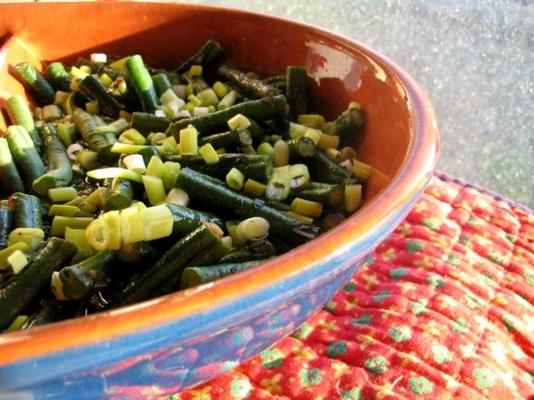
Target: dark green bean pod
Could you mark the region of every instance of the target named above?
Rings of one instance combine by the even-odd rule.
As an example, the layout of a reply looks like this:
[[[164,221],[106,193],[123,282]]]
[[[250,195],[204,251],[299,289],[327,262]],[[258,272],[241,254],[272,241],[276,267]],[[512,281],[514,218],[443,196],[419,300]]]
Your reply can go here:
[[[172,87],[171,81],[166,73],[159,73],[152,76],[153,83],[157,94],[158,98],[166,91]]]
[[[205,222],[213,223],[221,227],[223,226],[223,221],[217,216],[213,214],[205,212],[174,204],[166,204],[173,216],[173,236],[185,236],[199,227]]]
[[[359,130],[365,123],[365,116],[363,112],[360,107],[353,106],[351,105],[335,119],[335,133],[340,136],[341,139],[345,141],[359,131]]]
[[[247,129],[242,129],[235,131],[228,131],[202,137],[199,138],[199,145],[201,146],[205,144],[210,143],[215,149],[224,148],[226,151],[236,149],[242,146],[249,146],[253,144],[252,139],[250,131]]]
[[[39,133],[44,142],[46,158],[48,163],[48,172],[47,172],[33,181],[33,187],[34,191],[42,196],[46,196],[49,189],[59,187],[66,187],[71,183],[73,176],[72,167],[65,148],[63,144],[57,135],[56,127],[52,124],[43,124],[39,129]]]
[[[0,138],[0,182],[2,185],[3,192],[8,195],[15,192],[24,192],[24,185],[21,177],[13,159],[7,140],[4,138]]]
[[[181,276],[181,270],[188,265],[198,257],[218,243],[220,239],[212,233],[208,227],[203,225],[181,239],[168,250],[155,264],[148,268],[138,277],[133,279],[131,283],[110,303],[111,307],[130,304],[147,299],[156,291],[159,291],[163,284],[174,276]]]
[[[142,107],[143,111],[150,113],[154,112],[158,106],[159,102],[153,83],[152,79],[144,64],[142,57],[139,55],[134,55],[129,57],[126,63],[131,79],[137,91]]]
[[[12,227],[13,213],[9,204],[8,200],[0,200],[0,249],[7,247],[7,243],[8,237]]]
[[[63,64],[59,62],[55,62],[48,65],[46,71],[46,78],[56,90],[59,90],[67,92],[70,91],[71,78],[69,74],[66,70]]]
[[[223,56],[224,55],[224,51],[222,47],[219,43],[211,39],[206,42],[203,45],[198,51],[179,66],[174,72],[183,73],[187,71],[193,65],[206,65]]]
[[[17,72],[16,77],[30,93],[37,103],[41,105],[45,105],[53,103],[55,93],[53,88],[46,80],[36,68],[27,62],[22,62],[17,64],[14,68]]]
[[[289,115],[291,120],[296,120],[298,115],[307,113],[308,107],[307,78],[306,70],[302,67],[298,66],[288,66],[286,72],[286,94],[289,107]]]
[[[97,101],[98,103],[99,109],[102,114],[112,118],[116,118],[119,116],[119,112],[124,108],[115,98],[108,93],[106,87],[97,78],[92,75],[87,75],[80,83],[80,90],[89,97]]]
[[[81,110],[76,110],[73,116],[73,120],[77,130],[79,131],[83,139],[91,150],[97,152],[98,156],[98,162],[107,165],[111,165],[115,163],[119,156],[116,154],[111,152],[111,148],[116,141],[116,135],[112,132],[102,132],[97,129],[98,124],[93,118],[91,114]]]
[[[308,137],[303,136],[296,139],[291,139],[287,141],[290,153],[290,160],[297,160],[309,157],[314,156],[317,151],[316,146],[312,139]]]
[[[211,282],[232,274],[251,268],[261,263],[266,260],[257,260],[255,261],[251,261],[239,263],[232,263],[218,264],[206,266],[199,266],[185,268],[182,274],[181,283],[181,288],[184,289]]]
[[[62,268],[59,272],[59,278],[61,282],[62,291],[65,298],[69,300],[79,300],[87,296],[91,291],[97,281],[106,279],[105,273],[105,269],[115,261],[116,257],[114,252],[108,251],[103,251],[75,264]]]
[[[299,197],[304,199],[321,203],[332,208],[339,208],[343,206],[344,202],[344,189],[343,185],[317,182],[309,182],[292,191],[293,197]]]
[[[219,161],[215,164],[207,164],[202,157],[193,155],[177,155],[163,157],[168,161],[178,162],[183,167],[189,167],[200,172],[223,179],[232,168],[237,168],[247,177],[262,182],[266,182],[272,173],[273,169],[272,159],[268,156],[264,155],[251,155],[239,153],[228,153],[219,155]]]
[[[43,229],[43,207],[39,198],[29,194],[17,192],[13,194],[9,197],[10,207],[14,212],[13,223],[13,229],[20,228],[38,228]]]
[[[338,184],[347,184],[354,183],[355,181],[353,174],[328,157],[324,152],[318,150],[312,157],[306,158],[304,162],[307,164],[312,180],[319,182]]]
[[[132,202],[134,193],[133,192],[133,182],[125,179],[117,178],[111,179],[108,189],[108,208],[114,210],[122,209],[128,207]]]
[[[252,78],[245,73],[235,68],[230,67],[227,65],[223,65],[218,68],[218,73],[227,80],[234,87],[240,92],[251,98],[257,98],[270,97],[281,94],[280,90],[261,80]]]
[[[32,188],[33,181],[45,173],[45,167],[43,162],[35,147],[34,143],[29,135],[22,126],[12,125],[7,130],[6,136],[9,148],[17,166],[22,171],[28,189]]]
[[[169,135],[173,135],[178,138],[180,130],[185,128],[191,124],[199,131],[200,135],[206,135],[213,132],[221,131],[226,129],[228,120],[238,114],[242,114],[249,118],[257,120],[265,120],[284,116],[286,111],[286,99],[282,94],[281,95],[243,102],[223,110],[214,112],[203,116],[199,116],[191,118],[187,118],[171,123],[166,132]]]
[[[18,274],[14,280],[0,291],[0,329],[4,329],[8,327],[17,316],[30,304],[35,300],[39,298],[49,285],[52,273],[60,268],[71,259],[76,252],[76,247],[71,243],[56,237],[51,237],[41,250],[37,253],[26,267]]]
[[[131,127],[135,129],[145,136],[153,132],[165,132],[168,128],[171,122],[171,121],[164,117],[159,117],[152,114],[147,113],[143,112],[132,112]]]
[[[249,218],[255,216],[263,217],[269,222],[271,234],[283,238],[288,242],[298,245],[303,243],[317,236],[319,232],[319,228],[313,225],[307,225],[297,220],[290,217],[284,213],[266,205],[264,201],[252,198],[236,192],[225,186],[221,181],[186,167],[182,169],[176,181],[176,185],[185,190],[194,201],[208,205],[217,204],[218,208],[234,214],[239,218]]]
[[[243,247],[235,249],[232,252],[221,258],[220,263],[238,263],[251,261],[256,260],[260,260],[267,259],[273,257],[277,255],[275,248],[272,243],[268,240],[263,240],[259,241],[254,241],[247,244]]]

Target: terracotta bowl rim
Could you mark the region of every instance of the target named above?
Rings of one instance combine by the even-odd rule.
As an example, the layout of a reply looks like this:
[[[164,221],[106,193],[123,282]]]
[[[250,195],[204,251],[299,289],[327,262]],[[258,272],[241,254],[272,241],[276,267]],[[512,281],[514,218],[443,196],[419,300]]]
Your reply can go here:
[[[200,312],[209,312],[218,304],[223,304],[244,295],[253,293],[308,269],[326,260],[331,253],[341,251],[384,227],[393,228],[391,219],[424,188],[433,170],[438,155],[439,139],[434,112],[426,95],[413,78],[395,63],[358,41],[321,27],[263,13],[229,7],[178,3],[160,3],[165,6],[188,8],[210,12],[228,12],[234,14],[248,15],[304,28],[320,36],[328,36],[346,47],[355,49],[387,69],[396,77],[405,91],[413,136],[404,160],[398,171],[386,188],[369,203],[339,226],[311,241],[255,268],[220,280],[213,283],[124,307],[83,317],[50,324],[25,331],[0,334],[0,366],[70,349],[130,334],[181,319]],[[78,3],[70,3],[65,6],[73,6]]]

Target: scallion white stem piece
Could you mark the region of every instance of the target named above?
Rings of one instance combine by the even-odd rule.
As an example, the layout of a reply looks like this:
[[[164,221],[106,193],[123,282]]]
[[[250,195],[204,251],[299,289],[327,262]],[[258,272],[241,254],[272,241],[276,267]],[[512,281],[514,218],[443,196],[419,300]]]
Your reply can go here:
[[[90,58],[91,61],[97,63],[107,63],[107,55],[104,53],[91,53]]]
[[[189,204],[190,199],[188,194],[183,189],[177,188],[172,188],[169,192],[166,197],[166,202],[169,203],[187,207]]]
[[[236,233],[237,237],[241,240],[250,241],[261,240],[265,239],[268,235],[270,226],[268,221],[261,217],[252,217],[247,219],[240,222],[237,226]]]
[[[124,165],[125,165],[127,169],[135,172],[139,174],[144,174],[146,171],[146,166],[142,155],[140,154],[132,154],[123,158]]]
[[[69,158],[69,159],[74,161],[78,158],[76,158],[77,153],[78,153],[83,150],[83,146],[77,143],[74,143],[67,148],[67,154]]]
[[[95,169],[87,172],[87,176],[94,179],[121,178],[125,179],[140,183],[142,183],[141,175],[133,171],[124,168],[111,167],[107,168]]]
[[[229,119],[227,123],[230,129],[234,131],[240,129],[247,129],[251,124],[250,120],[242,114],[238,114],[233,117]]]

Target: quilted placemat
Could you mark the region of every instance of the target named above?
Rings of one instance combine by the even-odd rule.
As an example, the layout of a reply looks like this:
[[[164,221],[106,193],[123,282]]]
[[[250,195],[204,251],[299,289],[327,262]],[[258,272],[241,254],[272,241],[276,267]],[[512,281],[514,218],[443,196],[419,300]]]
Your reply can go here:
[[[322,310],[290,336],[233,370],[207,383],[170,397],[176,400],[254,399],[343,400],[370,399],[522,399],[534,397],[534,215],[529,210],[481,189],[443,175],[434,178],[423,196],[402,224],[378,247],[352,279]]]

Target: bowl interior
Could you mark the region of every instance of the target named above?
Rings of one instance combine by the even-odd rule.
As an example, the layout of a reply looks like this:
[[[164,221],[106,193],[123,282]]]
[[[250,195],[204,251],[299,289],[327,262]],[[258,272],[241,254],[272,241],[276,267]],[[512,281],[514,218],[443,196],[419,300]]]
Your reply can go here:
[[[368,201],[386,185],[402,165],[411,141],[410,119],[404,90],[395,74],[372,58],[364,49],[349,47],[343,42],[320,31],[273,18],[236,11],[198,7],[182,7],[170,4],[157,4],[123,3],[110,5],[98,3],[70,4],[39,4],[23,7],[16,5],[4,5],[0,21],[0,41],[3,45],[0,58],[0,97],[23,91],[22,87],[9,73],[9,66],[21,61],[30,61],[37,65],[42,61],[64,60],[71,63],[79,56],[87,56],[92,52],[102,52],[118,56],[139,53],[153,66],[173,68],[199,48],[209,37],[218,40],[228,52],[227,61],[241,66],[271,74],[282,74],[287,65],[305,65],[310,79],[313,109],[332,118],[345,109],[350,101],[357,101],[363,106],[367,119],[362,139],[355,143],[364,161],[376,168],[367,191]],[[83,23],[69,24],[64,21],[77,21],[83,13]],[[5,126],[5,120],[0,119],[0,132]]]

